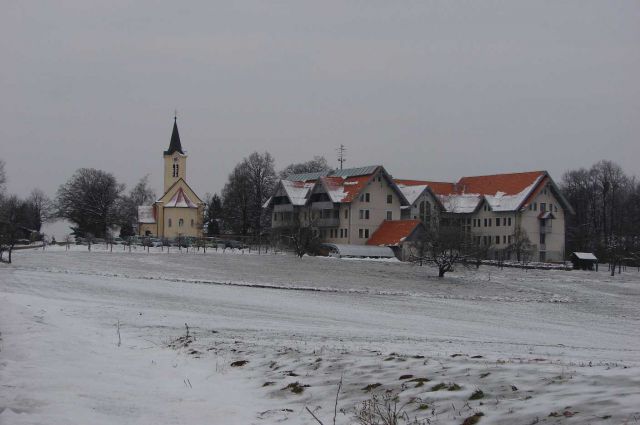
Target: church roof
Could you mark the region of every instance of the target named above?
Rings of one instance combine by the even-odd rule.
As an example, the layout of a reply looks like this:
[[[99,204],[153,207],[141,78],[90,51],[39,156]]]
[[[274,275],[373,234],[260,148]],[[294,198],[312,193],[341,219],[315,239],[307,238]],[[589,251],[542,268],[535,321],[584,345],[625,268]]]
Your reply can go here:
[[[184,192],[182,188],[179,188],[175,195],[171,199],[164,207],[188,208],[197,208],[197,207]]]
[[[165,155],[170,155],[177,151],[178,152],[184,155],[184,151],[182,150],[180,138],[177,125],[177,117],[174,117],[174,122],[173,129],[170,142],[169,149],[164,152]]]

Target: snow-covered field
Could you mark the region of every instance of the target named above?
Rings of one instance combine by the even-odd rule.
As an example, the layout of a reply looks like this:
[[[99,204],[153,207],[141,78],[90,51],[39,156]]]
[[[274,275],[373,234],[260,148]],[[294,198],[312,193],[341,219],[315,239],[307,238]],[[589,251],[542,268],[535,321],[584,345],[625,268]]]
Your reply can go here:
[[[456,424],[481,411],[480,423],[523,424],[546,423],[640,424],[640,273],[632,269],[612,278],[602,272],[479,269],[458,271],[438,280],[433,269],[391,262],[233,253],[126,252],[74,246],[68,253],[63,247],[15,252],[13,265],[0,265],[0,424],[318,424],[305,408],[312,410],[325,425],[333,422],[335,396],[340,378],[343,383],[338,399],[337,424],[355,424],[354,412],[364,400],[396,394],[407,415],[428,424]],[[468,400],[478,389],[484,397]]]

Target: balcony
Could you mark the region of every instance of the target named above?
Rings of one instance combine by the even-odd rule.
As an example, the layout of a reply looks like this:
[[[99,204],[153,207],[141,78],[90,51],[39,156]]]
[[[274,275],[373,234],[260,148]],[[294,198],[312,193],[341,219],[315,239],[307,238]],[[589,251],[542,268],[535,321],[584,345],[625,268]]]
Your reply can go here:
[[[311,204],[311,208],[315,210],[333,210],[334,206],[333,202],[329,201],[320,201],[318,202],[314,202]]]
[[[274,205],[273,207],[273,211],[276,212],[293,212],[293,205],[291,204],[281,204],[277,205]]]
[[[339,218],[318,218],[313,222],[313,226],[318,227],[338,227],[340,222]]]

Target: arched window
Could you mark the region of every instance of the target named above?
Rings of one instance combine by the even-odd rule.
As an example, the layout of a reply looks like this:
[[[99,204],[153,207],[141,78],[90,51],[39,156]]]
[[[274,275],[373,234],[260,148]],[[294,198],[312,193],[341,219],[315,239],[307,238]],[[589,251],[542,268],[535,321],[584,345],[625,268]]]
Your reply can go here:
[[[184,223],[184,220],[181,218],[180,218],[178,223],[179,227],[183,227]]]
[[[171,227],[172,225],[172,221],[170,217],[168,220],[168,227]]]
[[[176,168],[175,177],[178,177],[179,175],[179,164],[176,164],[175,167]]]
[[[194,219],[191,219],[191,227],[194,227]]]

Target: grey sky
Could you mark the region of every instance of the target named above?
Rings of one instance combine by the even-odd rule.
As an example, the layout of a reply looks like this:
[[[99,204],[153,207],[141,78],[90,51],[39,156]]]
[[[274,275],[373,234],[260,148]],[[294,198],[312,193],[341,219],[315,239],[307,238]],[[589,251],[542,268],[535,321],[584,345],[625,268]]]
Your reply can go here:
[[[0,157],[6,161],[10,192],[25,193],[37,186],[52,194],[78,167],[95,167],[110,171],[129,186],[148,172],[158,193],[161,187],[162,151],[168,146],[175,107],[183,145],[189,154],[188,179],[199,193],[219,191],[235,163],[255,150],[272,152],[279,167],[323,154],[335,165],[335,148],[341,143],[348,145],[348,166],[383,164],[396,177],[448,180],[468,175],[547,168],[557,180],[568,167],[588,166],[599,158],[618,161],[629,174],[640,174],[638,159],[640,152],[640,2],[636,1],[439,1],[402,2],[380,1],[194,2],[42,1],[3,0],[0,18]]]

